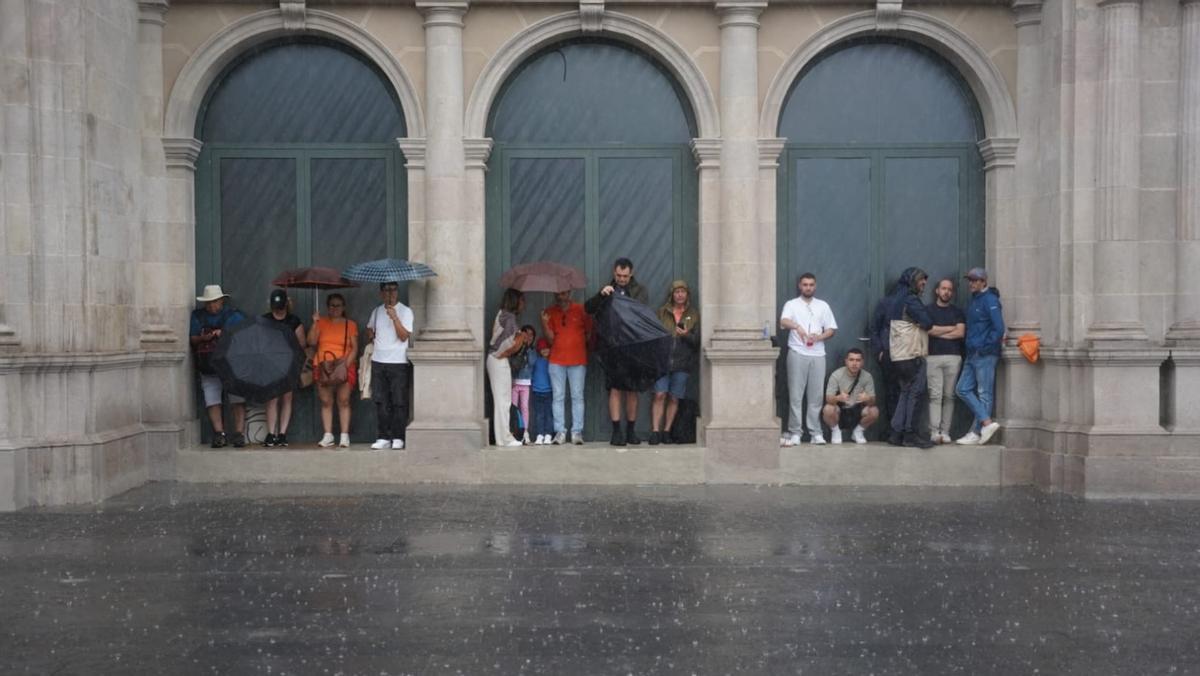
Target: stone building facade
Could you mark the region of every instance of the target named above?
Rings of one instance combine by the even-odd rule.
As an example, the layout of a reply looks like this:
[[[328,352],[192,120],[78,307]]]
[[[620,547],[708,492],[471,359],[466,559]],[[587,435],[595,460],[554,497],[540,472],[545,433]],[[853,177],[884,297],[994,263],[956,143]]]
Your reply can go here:
[[[1001,367],[997,406],[1005,426],[995,481],[1083,495],[1200,496],[1200,186],[1200,2],[1193,0],[1049,0],[843,3],[818,0],[579,1],[403,0],[239,2],[218,0],[0,0],[0,509],[97,501],[142,483],[178,477],[180,453],[199,443],[201,432],[187,347],[187,320],[199,282],[197,236],[204,213],[197,170],[206,142],[197,136],[213,89],[247,54],[297,37],[338,45],[369,65],[389,87],[403,116],[403,250],[439,271],[437,279],[409,290],[419,329],[413,350],[415,409],[408,439],[427,464],[465,468],[486,443],[482,349],[490,306],[489,209],[496,104],[525,63],[559,43],[626,45],[658,66],[689,111],[689,186],[681,192],[692,249],[684,253],[705,316],[700,384],[703,480],[777,481],[782,463],[773,383],[777,353],[764,338],[796,272],[779,253],[789,230],[783,177],[790,140],[780,134],[795,85],[834,49],[876,41],[909,46],[947,65],[976,107],[980,254],[1004,294],[1010,336],[1031,332],[1041,337],[1041,362],[1029,365],[1010,347]],[[479,480],[479,474],[446,472],[439,480]]]

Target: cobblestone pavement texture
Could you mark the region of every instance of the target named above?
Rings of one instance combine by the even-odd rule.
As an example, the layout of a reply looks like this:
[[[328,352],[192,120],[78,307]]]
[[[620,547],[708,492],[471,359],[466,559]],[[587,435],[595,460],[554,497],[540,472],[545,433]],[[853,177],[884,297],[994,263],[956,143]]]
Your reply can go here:
[[[368,487],[151,484],[94,508],[0,514],[0,673],[691,674],[1177,674],[1200,673],[1200,502],[1085,502],[1026,490],[701,487]]]

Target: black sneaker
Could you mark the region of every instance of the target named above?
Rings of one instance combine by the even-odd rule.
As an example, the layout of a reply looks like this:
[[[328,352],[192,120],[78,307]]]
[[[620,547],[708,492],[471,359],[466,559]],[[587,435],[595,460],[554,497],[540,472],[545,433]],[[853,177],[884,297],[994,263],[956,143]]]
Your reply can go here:
[[[903,435],[903,445],[906,447],[925,449],[932,448],[934,445],[931,440],[916,433],[911,433]]]
[[[282,433],[275,436],[275,446],[280,447],[288,447],[288,442],[286,437],[286,433]]]
[[[277,444],[276,436],[268,433],[265,437],[262,446],[268,448],[276,446]]]
[[[244,434],[239,432],[240,433],[234,433],[232,439],[232,444],[234,448],[243,448],[246,444],[246,440]]]
[[[640,445],[641,441],[637,434],[633,424],[628,424],[626,431],[626,442],[630,445]]]
[[[624,434],[619,427],[613,431],[610,441],[610,445],[621,447],[626,446],[626,439]]]
[[[227,444],[227,438],[224,432],[215,432],[212,438],[211,447],[215,449],[224,448]]]
[[[648,442],[651,445],[659,445],[662,441],[663,436],[661,432],[655,431],[651,431]]]
[[[887,444],[894,446],[903,446],[904,444],[903,438],[901,434],[892,430],[887,440]]]

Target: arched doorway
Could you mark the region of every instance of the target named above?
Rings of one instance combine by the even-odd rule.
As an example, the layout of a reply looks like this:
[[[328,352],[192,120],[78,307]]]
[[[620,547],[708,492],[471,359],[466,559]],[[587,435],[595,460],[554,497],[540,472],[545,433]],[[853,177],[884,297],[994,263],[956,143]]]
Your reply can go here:
[[[622,42],[595,39],[560,42],[529,57],[508,79],[489,112],[488,133],[495,145],[489,160],[487,231],[487,319],[493,316],[500,291],[496,280],[511,265],[538,260],[555,260],[582,268],[587,275],[590,287],[576,298],[592,294],[609,279],[613,260],[624,255],[634,260],[636,277],[648,290],[652,305],[662,303],[670,280],[683,277],[696,289],[696,176],[689,146],[697,131],[692,111],[673,77],[650,56]],[[607,430],[608,415],[599,366],[589,366],[585,438],[596,439],[598,430]],[[523,320],[538,327],[540,310],[553,300],[548,294],[531,294]],[[638,422],[648,429],[648,400]]]
[[[230,64],[212,84],[197,117],[195,136],[204,143],[196,167],[196,284],[220,283],[247,314],[265,312],[271,279],[283,269],[314,264],[339,268],[355,261],[407,253],[405,173],[395,139],[406,135],[406,122],[395,93],[377,68],[354,50],[331,40],[300,38],[260,44]],[[290,435],[299,441],[317,438],[321,429],[313,391],[298,392]],[[345,289],[350,316],[362,325],[378,299],[377,288]],[[356,402],[351,430],[355,441],[367,440],[374,428],[371,402]],[[308,326],[313,309],[312,291],[293,291],[294,311]]]
[[[840,328],[828,347],[828,370],[836,368],[847,349],[866,346],[871,309],[904,268],[914,264],[927,270],[934,281],[945,275],[958,279],[963,271],[984,261],[983,167],[977,143],[983,136],[983,122],[970,88],[954,68],[929,49],[908,41],[873,38],[842,42],[809,63],[792,86],[779,116],[778,135],[787,139],[778,174],[778,305],[795,296],[795,276],[807,270],[818,275],[818,296],[830,302]]]

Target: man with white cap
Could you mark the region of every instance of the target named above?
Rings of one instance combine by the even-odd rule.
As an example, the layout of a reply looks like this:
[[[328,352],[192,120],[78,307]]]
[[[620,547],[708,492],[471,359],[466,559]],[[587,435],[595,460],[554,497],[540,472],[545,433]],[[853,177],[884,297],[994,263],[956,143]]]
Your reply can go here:
[[[221,448],[227,445],[222,408],[223,390],[221,381],[211,364],[211,357],[223,332],[235,326],[246,318],[239,310],[225,306],[229,295],[224,293],[219,285],[207,285],[197,301],[205,305],[192,311],[190,323],[190,341],[194,354],[194,364],[199,373],[201,387],[208,416],[213,427],[212,448]],[[240,448],[245,446],[245,407],[243,398],[231,393],[227,397],[233,409],[235,430],[231,440],[234,447]]]
[[[994,394],[995,373],[1006,332],[999,294],[996,289],[989,287],[987,270],[976,266],[965,275],[972,293],[972,298],[966,312],[966,330],[965,339],[966,357],[958,383],[956,393],[974,414],[975,418],[969,433],[956,442],[962,445],[986,444],[1001,426],[992,417]]]

